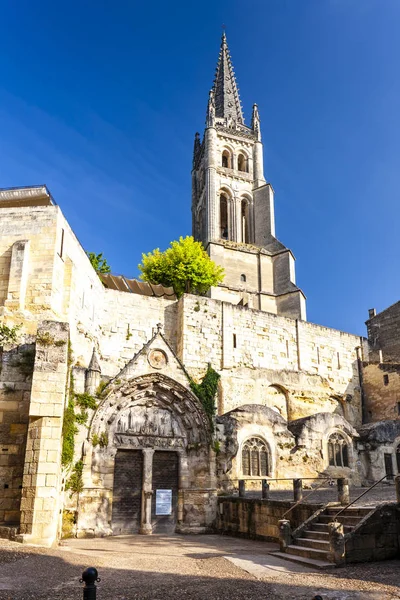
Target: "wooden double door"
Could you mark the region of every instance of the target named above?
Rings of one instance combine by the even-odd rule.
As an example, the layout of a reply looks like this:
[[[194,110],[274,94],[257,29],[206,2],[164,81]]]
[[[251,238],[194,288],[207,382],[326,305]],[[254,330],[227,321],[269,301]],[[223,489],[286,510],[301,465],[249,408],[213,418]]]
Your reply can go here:
[[[139,450],[118,450],[115,459],[114,482],[112,513],[112,528],[114,535],[138,533],[142,522],[143,468],[143,452]],[[153,455],[151,478],[152,495],[151,512],[151,520],[153,533],[171,534],[175,531],[177,516],[178,488],[179,476],[179,460],[177,452],[165,451],[155,451]]]

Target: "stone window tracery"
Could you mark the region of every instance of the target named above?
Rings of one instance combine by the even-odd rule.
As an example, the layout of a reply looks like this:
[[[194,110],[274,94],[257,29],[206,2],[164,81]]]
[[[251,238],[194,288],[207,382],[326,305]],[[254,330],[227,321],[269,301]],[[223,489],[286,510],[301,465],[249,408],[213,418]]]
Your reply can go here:
[[[329,465],[337,467],[349,467],[348,445],[345,439],[341,434],[336,432],[330,435],[328,442],[328,451]]]
[[[265,477],[269,475],[270,467],[269,450],[266,442],[259,438],[254,437],[247,440],[242,447],[242,476],[261,477]]]

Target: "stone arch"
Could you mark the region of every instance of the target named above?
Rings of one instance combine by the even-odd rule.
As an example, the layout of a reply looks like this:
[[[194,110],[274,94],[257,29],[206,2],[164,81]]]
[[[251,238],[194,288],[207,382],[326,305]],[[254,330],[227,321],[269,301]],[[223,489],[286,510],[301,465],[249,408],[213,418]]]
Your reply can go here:
[[[210,439],[210,423],[200,403],[193,393],[176,381],[161,373],[151,373],[118,384],[114,383],[109,384],[110,388],[106,396],[97,409],[90,428],[89,437],[95,434],[99,435],[102,431],[107,431],[109,439],[111,434],[118,433],[115,429],[121,429],[121,415],[131,408],[138,406],[148,408],[155,408],[166,411],[173,415],[180,430],[188,445],[193,444],[207,444]],[[151,435],[151,433],[143,433],[143,435]]]
[[[222,167],[232,169],[233,167],[233,154],[232,149],[226,146],[225,145],[222,149],[221,156],[221,165]]]
[[[196,526],[207,527],[209,517],[207,506],[213,505],[215,493],[214,470],[215,455],[211,451],[211,423],[199,400],[182,384],[161,373],[151,373],[127,380],[114,379],[106,388],[107,394],[97,409],[92,421],[84,451],[84,488],[80,496],[80,505],[84,508],[86,499],[91,498],[91,508],[90,519],[80,512],[79,524],[82,531],[91,530],[97,535],[123,532],[115,518],[116,510],[129,505],[120,500],[121,472],[126,479],[128,487],[134,480],[136,487],[136,498],[140,497],[141,508],[135,518],[131,517],[141,533],[152,533],[155,504],[153,481],[154,473],[160,473],[160,460],[172,458],[176,462],[175,482],[168,486],[174,489],[174,515],[176,530],[190,529],[196,520]],[[134,479],[119,470],[121,465],[120,457],[128,455],[128,466],[139,465]],[[193,509],[193,498],[198,488],[203,488],[204,505],[194,516]],[[91,442],[96,435],[107,442],[94,446]],[[98,502],[97,512],[93,503]]]
[[[232,204],[233,194],[229,187],[222,187],[219,191],[219,210],[218,214],[219,218],[219,224],[220,238],[227,240],[232,240],[233,236],[233,231]]]
[[[237,155],[237,170],[241,172],[246,172],[247,174],[249,170],[248,159],[248,155],[246,151],[241,148],[238,152]]]
[[[253,239],[253,204],[251,195],[245,193],[240,196],[240,240],[245,243],[252,243]]]
[[[288,394],[287,390],[280,385],[275,383],[268,386],[267,391],[266,404],[273,410],[277,411],[286,421],[288,418]]]

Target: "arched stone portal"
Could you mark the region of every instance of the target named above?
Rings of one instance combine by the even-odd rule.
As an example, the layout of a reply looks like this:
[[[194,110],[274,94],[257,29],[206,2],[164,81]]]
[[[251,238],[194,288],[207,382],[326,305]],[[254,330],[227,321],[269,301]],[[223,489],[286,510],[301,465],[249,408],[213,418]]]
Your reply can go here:
[[[87,485],[81,495],[81,499],[85,499],[85,492],[93,498],[93,487],[99,500],[106,498],[107,509],[97,513],[97,523],[92,527],[80,517],[79,529],[93,528],[95,534],[108,533],[114,534],[138,532],[143,533],[181,531],[204,531],[213,521],[216,500],[215,463],[214,453],[210,449],[211,433],[209,420],[197,398],[181,384],[160,373],[153,373],[118,383],[116,379],[108,385],[109,392],[96,411],[89,433],[89,440],[106,440],[108,444],[99,445],[88,444],[85,459]]]

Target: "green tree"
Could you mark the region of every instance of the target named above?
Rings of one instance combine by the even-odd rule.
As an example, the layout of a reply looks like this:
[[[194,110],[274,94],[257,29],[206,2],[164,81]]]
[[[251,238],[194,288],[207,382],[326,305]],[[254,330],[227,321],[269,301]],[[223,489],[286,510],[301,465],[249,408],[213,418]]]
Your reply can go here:
[[[90,261],[92,266],[98,274],[99,273],[110,273],[111,269],[107,262],[108,261],[104,258],[102,253],[96,254],[92,252],[87,252],[87,255]]]
[[[192,236],[187,236],[171,243],[169,248],[162,253],[158,248],[147,254],[142,254],[142,262],[137,266],[141,272],[141,279],[154,284],[161,284],[167,287],[172,286],[178,298],[185,293],[191,293],[204,294],[212,287],[223,281],[224,275],[224,269],[217,265],[211,260],[200,242],[196,242]]]

